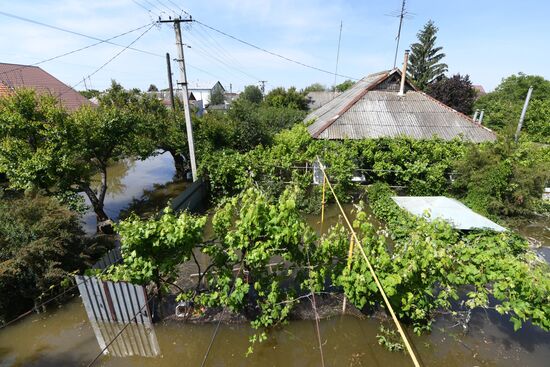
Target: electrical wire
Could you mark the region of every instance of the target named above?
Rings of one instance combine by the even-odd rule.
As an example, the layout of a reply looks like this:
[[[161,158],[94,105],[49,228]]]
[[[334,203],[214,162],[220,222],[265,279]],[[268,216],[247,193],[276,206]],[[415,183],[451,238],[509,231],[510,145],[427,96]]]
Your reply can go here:
[[[102,40],[92,44],[70,51],[64,53],[59,55],[42,60],[29,65],[25,65],[19,66],[13,69],[1,72],[0,71],[0,75],[6,74],[32,66],[37,66],[47,62],[51,61],[82,51],[101,44],[105,43],[109,43],[109,41],[126,35],[142,29],[152,24],[150,23],[139,27],[117,35],[109,38],[105,40]]]
[[[130,321],[124,325],[124,326],[113,338],[96,356],[87,366],[88,367],[92,366],[96,361],[100,359],[103,354],[114,341],[123,333],[126,328],[134,322],[139,314],[142,314],[142,312],[152,299],[152,298],[145,302],[144,304],[138,311]]]
[[[149,28],[148,28],[129,44],[124,48],[118,52],[108,60],[90,74],[86,77],[89,78],[94,75],[114,60],[133,45],[135,43],[140,39],[150,30],[154,27],[156,23],[152,23],[154,24],[151,24]],[[64,94],[72,90],[77,86],[81,84],[84,80],[84,77],[82,80],[72,86],[68,87],[67,90],[57,95],[60,97]]]
[[[219,330],[221,324],[222,318],[226,310],[226,307],[224,306],[216,327],[212,336],[209,344],[201,364],[201,367],[205,367],[207,359],[211,350],[215,339]],[[239,276],[241,272],[242,268],[242,263],[241,266],[238,271],[235,277],[234,282],[231,289],[229,293],[229,295],[233,292],[235,288],[236,280]]]
[[[126,47],[120,44],[82,33],[59,27],[44,23],[34,20],[16,15],[2,11],[0,11],[0,15],[2,15],[19,20],[27,22],[49,28],[57,30],[63,32],[98,41],[102,41],[102,43],[106,43],[121,47]],[[164,58],[165,56],[148,51],[135,48],[129,47],[131,50],[154,56],[160,57]]]
[[[234,40],[266,53],[271,55],[302,66],[308,68],[321,72],[326,73],[331,75],[335,75],[334,72],[323,69],[310,65],[304,63],[290,58],[275,52],[271,51],[238,38],[215,28],[197,20],[193,18],[193,21],[203,26]],[[359,78],[349,76],[340,74],[335,74],[338,76],[349,79],[354,80],[359,80]]]

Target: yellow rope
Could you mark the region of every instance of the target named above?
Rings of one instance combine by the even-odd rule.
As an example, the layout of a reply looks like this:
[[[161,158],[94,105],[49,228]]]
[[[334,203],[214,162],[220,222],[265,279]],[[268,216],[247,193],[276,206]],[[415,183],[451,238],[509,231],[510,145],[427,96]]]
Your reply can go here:
[[[358,247],[378,288],[389,311],[401,337],[405,344],[407,350],[415,366],[416,367],[420,367],[420,364],[408,340],[404,331],[401,326],[380,282],[369,260],[364,251],[363,247],[360,244]],[[353,238],[357,244],[361,243],[358,238],[337,197],[325,171],[324,167],[318,158],[322,172],[326,181],[345,220],[352,234]]]

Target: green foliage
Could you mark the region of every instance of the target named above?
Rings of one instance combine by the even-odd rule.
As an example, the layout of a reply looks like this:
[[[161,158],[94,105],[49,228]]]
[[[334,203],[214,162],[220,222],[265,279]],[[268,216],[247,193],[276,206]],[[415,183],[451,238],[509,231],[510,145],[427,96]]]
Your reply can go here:
[[[456,161],[456,180],[453,184],[453,193],[476,211],[494,218],[501,216],[527,216],[536,210],[540,205],[542,191],[550,178],[550,150],[547,146],[543,146],[527,142],[516,145],[510,142],[501,141],[497,143],[471,147],[463,159]]]
[[[173,278],[176,274],[176,266],[190,259],[193,248],[201,242],[204,226],[206,222],[206,217],[197,217],[184,212],[178,215],[175,214],[167,207],[162,216],[157,219],[142,220],[135,214],[117,224],[116,231],[120,235],[123,263],[112,267],[105,273],[104,278],[115,281],[126,281],[138,284],[148,284],[151,280],[158,284],[163,280]]]
[[[323,84],[319,83],[314,83],[310,85],[303,89],[303,93],[306,94],[310,92],[322,92],[327,90],[327,89]]]
[[[220,88],[214,88],[211,92],[210,100],[209,104],[212,105],[217,105],[224,104],[225,99],[223,90]]]
[[[370,204],[376,216],[386,223],[394,247],[390,250],[383,234],[374,232],[365,214],[359,213],[355,224],[361,235],[361,241],[394,308],[400,317],[411,321],[417,332],[428,329],[437,310],[454,310],[450,300],[463,300],[466,308],[471,309],[479,307],[489,308],[491,296],[497,301],[496,310],[503,314],[508,314],[516,329],[528,320],[546,330],[550,329],[550,281],[548,264],[538,260],[533,252],[527,249],[527,242],[510,232],[497,233],[489,231],[458,232],[444,221],[436,220],[429,222],[424,218],[415,217],[400,209],[391,198],[392,192],[385,184],[371,185],[368,191]],[[367,303],[379,302],[370,278],[365,275],[364,265],[361,258],[354,261],[351,272],[344,272],[343,279],[344,289],[350,300],[360,307]]]
[[[258,87],[254,85],[249,85],[244,88],[244,89],[242,93],[240,93],[239,98],[255,104],[259,104],[263,101],[263,96],[262,92],[259,87]]]
[[[99,97],[101,93],[99,90],[93,89],[89,89],[91,90],[79,91],[79,93],[87,99],[90,99],[95,97]]]
[[[270,91],[265,97],[264,102],[267,106],[276,107],[283,107],[301,110],[306,112],[308,109],[308,103],[304,92],[298,92],[295,87],[291,87],[286,90],[282,87],[278,87]]]
[[[404,351],[404,346],[401,342],[400,338],[393,329],[384,327],[382,324],[379,328],[380,334],[375,335],[379,345],[392,352],[395,351]]]
[[[407,71],[414,81],[416,87],[423,90],[433,81],[443,75],[447,70],[447,64],[439,62],[446,56],[441,51],[443,47],[435,47],[437,37],[436,35],[438,30],[433,21],[429,20],[417,34],[418,42],[411,44],[411,53],[409,59],[409,63]]]
[[[529,87],[533,85],[533,91],[527,112],[522,133],[523,140],[529,140],[549,144],[550,135],[549,131],[550,101],[550,81],[546,80],[542,76],[528,75],[519,72],[517,75],[512,75],[502,80],[502,81],[493,92],[481,97],[476,101],[475,108],[485,110],[484,119],[483,124],[493,129],[499,130],[503,133],[509,136],[513,135],[517,126],[521,112]]]
[[[343,92],[352,87],[355,83],[349,79],[335,86],[336,91],[341,92]]]
[[[43,296],[51,297],[63,289],[62,284],[68,285],[70,273],[81,270],[90,264],[93,258],[103,250],[105,244],[97,239],[86,238],[80,226],[80,217],[59,203],[56,199],[34,194],[12,198],[0,198],[0,292],[5,296],[0,298],[0,322],[4,322],[29,309],[38,304]]]

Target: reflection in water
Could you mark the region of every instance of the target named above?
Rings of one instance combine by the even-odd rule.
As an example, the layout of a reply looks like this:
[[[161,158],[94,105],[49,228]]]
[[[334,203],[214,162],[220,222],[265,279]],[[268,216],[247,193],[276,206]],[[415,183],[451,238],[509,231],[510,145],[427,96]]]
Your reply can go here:
[[[473,313],[467,332],[450,319],[440,318],[433,326],[433,332],[418,336],[408,329],[409,336],[425,366],[461,367],[466,366],[547,366],[550,359],[550,334],[528,324],[516,333],[507,318],[492,310],[478,310]],[[60,308],[41,315],[33,315],[0,332],[0,366],[86,366],[101,350],[97,342],[81,301],[76,299]],[[249,343],[248,339],[255,331],[246,324],[221,325],[207,362],[208,366],[236,367],[241,366],[320,366],[319,353],[315,330],[314,321],[294,321],[269,333],[270,338],[265,342],[255,346],[253,355],[245,357]],[[410,366],[410,359],[406,354],[399,352],[389,352],[378,344],[376,338],[380,321],[372,318],[359,319],[351,316],[338,316],[321,321],[320,326],[326,366]],[[157,358],[146,358],[138,356],[119,358],[114,355],[128,349],[131,342],[137,343],[140,335],[135,334],[125,338],[126,345],[117,345],[118,350],[103,356],[97,365],[117,367],[128,366],[158,367],[171,366],[200,366],[216,324],[197,325],[172,322],[162,322],[154,326],[158,350],[162,352]]]
[[[127,159],[113,163],[108,169],[108,187],[105,199],[105,211],[112,220],[118,220],[120,211],[126,208],[134,201],[139,201],[142,197],[144,193],[149,191],[148,196],[153,200],[156,198],[164,202],[158,204],[158,206],[164,206],[167,199],[174,197],[183,191],[185,184],[172,185],[168,185],[163,189],[166,195],[155,196],[154,194],[156,185],[165,185],[174,179],[175,171],[172,155],[165,153],[143,160]],[[96,230],[96,217],[91,208],[83,217],[83,226],[85,231],[90,234],[94,234]],[[90,206],[89,199],[85,197],[86,204]],[[154,206],[155,202],[149,201],[150,206]],[[99,176],[94,179],[98,180]]]
[[[160,355],[160,350],[153,326],[133,322],[129,324],[122,323],[97,321],[90,319],[89,320],[96,337],[99,346],[104,353],[116,357],[128,357],[132,356],[151,357],[156,357]]]

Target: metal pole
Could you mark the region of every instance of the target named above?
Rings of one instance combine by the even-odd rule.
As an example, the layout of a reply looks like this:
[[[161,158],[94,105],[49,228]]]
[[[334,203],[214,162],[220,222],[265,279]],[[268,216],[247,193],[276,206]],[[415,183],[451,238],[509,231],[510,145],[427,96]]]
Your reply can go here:
[[[197,181],[197,169],[196,165],[194,144],[193,135],[190,112],[187,79],[185,66],[183,46],[181,33],[180,20],[176,19],[174,22],[174,28],[176,35],[176,44],[178,51],[178,61],[180,69],[180,80],[178,83],[182,87],[184,110],[188,140],[190,159],[192,171],[193,181]]]
[[[171,70],[170,57],[169,53],[166,53],[167,71],[168,75],[169,91],[170,102],[172,107],[172,110],[175,111],[175,103],[173,87],[172,74]]]
[[[524,105],[522,111],[520,118],[515,135],[515,141],[517,144],[519,137],[520,131],[521,131],[525,116],[528,106],[531,96],[533,89],[532,85],[528,91]]]

